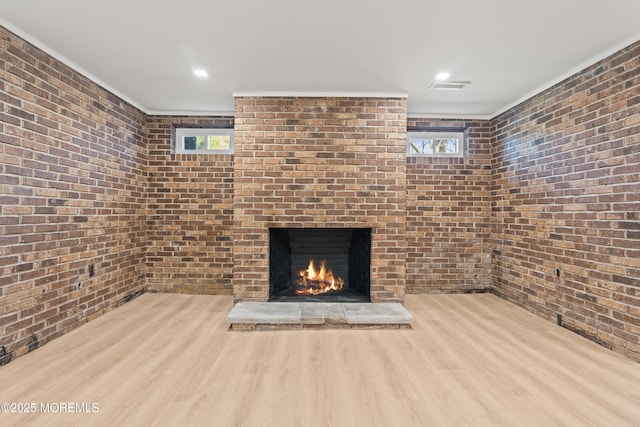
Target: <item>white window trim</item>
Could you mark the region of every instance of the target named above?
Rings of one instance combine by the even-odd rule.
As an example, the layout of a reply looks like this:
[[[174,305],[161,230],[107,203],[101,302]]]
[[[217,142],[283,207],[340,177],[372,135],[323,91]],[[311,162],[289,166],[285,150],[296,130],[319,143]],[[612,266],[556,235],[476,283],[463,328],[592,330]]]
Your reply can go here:
[[[457,158],[464,157],[466,145],[466,139],[463,131],[440,132],[436,131],[407,131],[407,157],[434,157]],[[458,138],[460,142],[457,153],[418,153],[412,152],[409,148],[411,139],[432,139],[434,138]]]
[[[174,153],[179,154],[232,154],[234,151],[234,129],[224,128],[198,127],[176,127],[175,130]],[[230,145],[229,149],[223,150],[211,150],[207,149],[195,150],[184,150],[184,137],[201,136],[207,137],[211,135],[220,136],[230,136]]]

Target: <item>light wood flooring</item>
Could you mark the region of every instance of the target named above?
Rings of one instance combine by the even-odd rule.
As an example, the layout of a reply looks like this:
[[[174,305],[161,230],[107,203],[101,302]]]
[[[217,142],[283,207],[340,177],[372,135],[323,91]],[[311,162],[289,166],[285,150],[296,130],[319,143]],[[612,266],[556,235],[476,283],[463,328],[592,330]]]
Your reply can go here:
[[[0,402],[27,403],[98,403],[98,413],[56,413],[14,414],[0,413],[0,425],[79,426],[439,426],[640,426],[640,365],[489,294],[407,296],[406,305],[414,317],[412,330],[297,330],[241,332],[228,331],[227,314],[232,307],[231,297],[158,294],[146,294],[0,368]]]

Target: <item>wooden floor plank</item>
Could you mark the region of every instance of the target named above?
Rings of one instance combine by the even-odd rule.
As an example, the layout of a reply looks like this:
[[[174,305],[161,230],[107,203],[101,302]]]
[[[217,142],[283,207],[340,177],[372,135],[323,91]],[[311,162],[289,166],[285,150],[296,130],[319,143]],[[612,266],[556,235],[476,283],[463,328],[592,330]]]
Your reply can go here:
[[[0,414],[0,425],[92,426],[199,425],[242,426],[555,426],[640,426],[640,365],[491,295],[407,295],[406,306],[414,317],[411,330],[292,330],[239,332],[229,331],[226,316],[232,307],[231,297],[158,294],[147,293],[0,369],[0,402],[31,403],[98,403],[99,413],[72,413]]]

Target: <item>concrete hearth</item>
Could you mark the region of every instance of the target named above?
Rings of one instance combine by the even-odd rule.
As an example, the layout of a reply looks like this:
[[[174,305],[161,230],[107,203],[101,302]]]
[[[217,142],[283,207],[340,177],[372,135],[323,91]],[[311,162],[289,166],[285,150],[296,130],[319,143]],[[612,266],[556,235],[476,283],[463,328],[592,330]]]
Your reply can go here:
[[[392,328],[410,328],[412,316],[401,303],[290,303],[268,302],[240,302],[234,306],[228,316],[231,330],[278,329],[327,328],[375,328],[379,329]]]

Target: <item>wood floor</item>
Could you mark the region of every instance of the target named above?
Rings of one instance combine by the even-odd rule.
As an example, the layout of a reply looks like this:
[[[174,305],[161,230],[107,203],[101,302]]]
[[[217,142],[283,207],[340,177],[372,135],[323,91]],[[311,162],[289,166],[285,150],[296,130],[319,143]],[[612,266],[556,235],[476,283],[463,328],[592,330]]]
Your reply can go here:
[[[232,306],[231,297],[147,294],[0,368],[0,402],[36,403],[38,414],[0,414],[0,425],[83,426],[441,426],[640,426],[640,365],[489,294],[408,296],[405,304],[414,317],[412,330],[328,330],[229,332],[226,316]],[[87,403],[83,409],[98,409],[98,413],[62,413],[62,403]],[[58,413],[42,413],[40,404],[47,405]]]

